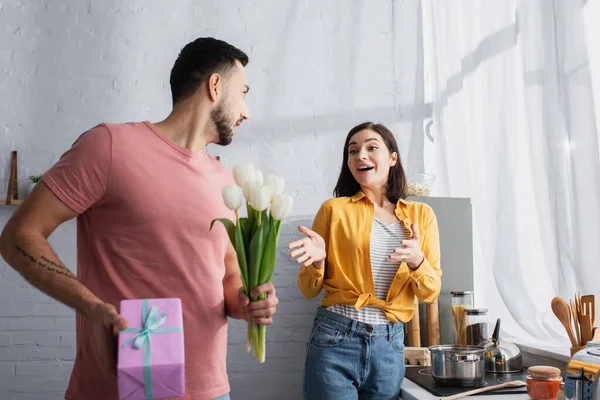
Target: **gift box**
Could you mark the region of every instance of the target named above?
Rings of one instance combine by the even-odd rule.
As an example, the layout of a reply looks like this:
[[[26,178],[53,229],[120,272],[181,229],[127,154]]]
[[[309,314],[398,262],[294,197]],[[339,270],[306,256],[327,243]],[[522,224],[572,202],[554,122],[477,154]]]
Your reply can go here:
[[[185,389],[184,335],[181,300],[176,298],[123,300],[120,305],[120,313],[128,322],[128,328],[119,333],[117,375],[119,396],[119,400],[144,400],[183,396]]]

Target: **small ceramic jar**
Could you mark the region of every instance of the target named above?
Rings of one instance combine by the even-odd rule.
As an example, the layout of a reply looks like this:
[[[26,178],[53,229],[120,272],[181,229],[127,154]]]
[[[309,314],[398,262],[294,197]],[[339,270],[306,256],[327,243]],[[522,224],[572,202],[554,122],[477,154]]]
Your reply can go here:
[[[528,374],[527,379],[527,389],[529,397],[534,400],[555,400],[562,381],[561,372],[558,368],[547,366],[534,366],[527,369]]]

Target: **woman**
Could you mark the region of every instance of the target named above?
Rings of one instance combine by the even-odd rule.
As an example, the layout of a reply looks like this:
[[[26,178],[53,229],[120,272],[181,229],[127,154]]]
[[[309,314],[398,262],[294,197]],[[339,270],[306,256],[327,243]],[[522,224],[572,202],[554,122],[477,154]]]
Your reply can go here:
[[[436,216],[427,204],[405,200],[406,179],[398,154],[398,146],[391,132],[382,125],[367,122],[354,127],[345,140],[342,168],[334,192],[335,197],[323,203],[316,216],[311,230],[302,226],[298,229],[308,237],[289,243],[290,255],[302,264],[297,282],[305,298],[314,298],[325,288],[325,295],[317,312],[308,345],[303,388],[305,399],[398,399],[405,371],[403,323],[412,319],[414,311],[414,296],[425,302],[435,301],[439,293],[441,285],[439,238]]]

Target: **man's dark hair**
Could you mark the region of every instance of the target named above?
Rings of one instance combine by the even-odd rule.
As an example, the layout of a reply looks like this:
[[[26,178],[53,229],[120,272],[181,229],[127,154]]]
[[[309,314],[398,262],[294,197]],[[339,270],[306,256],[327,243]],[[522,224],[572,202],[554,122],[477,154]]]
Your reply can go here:
[[[195,93],[199,86],[214,73],[224,74],[235,65],[235,61],[239,61],[245,68],[249,60],[247,55],[242,51],[224,41],[211,38],[199,38],[189,43],[180,52],[171,71],[170,82],[173,104]]]
[[[370,122],[366,122],[356,126],[350,130],[346,138],[343,151],[343,159],[339,177],[336,185],[334,189],[334,197],[349,197],[354,195],[361,189],[360,185],[353,176],[348,166],[348,151],[349,143],[354,134],[366,129],[371,130],[381,135],[384,142],[390,153],[397,152],[398,158],[396,165],[390,167],[389,172],[388,181],[386,185],[386,196],[391,203],[395,204],[398,200],[406,197],[405,195],[407,184],[406,178],[399,155],[399,151],[397,143],[391,131],[383,125]]]

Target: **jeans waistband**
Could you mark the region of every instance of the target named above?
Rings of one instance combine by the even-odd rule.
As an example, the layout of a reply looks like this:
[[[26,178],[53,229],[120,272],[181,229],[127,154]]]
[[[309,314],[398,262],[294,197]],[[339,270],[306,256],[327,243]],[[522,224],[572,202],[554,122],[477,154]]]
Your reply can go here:
[[[319,307],[316,313],[315,320],[338,326],[338,327],[347,329],[350,337],[354,334],[360,334],[376,336],[383,336],[387,335],[391,338],[397,334],[403,332],[403,323],[398,323],[378,324],[374,325],[353,320],[344,316],[328,310],[322,307]]]

